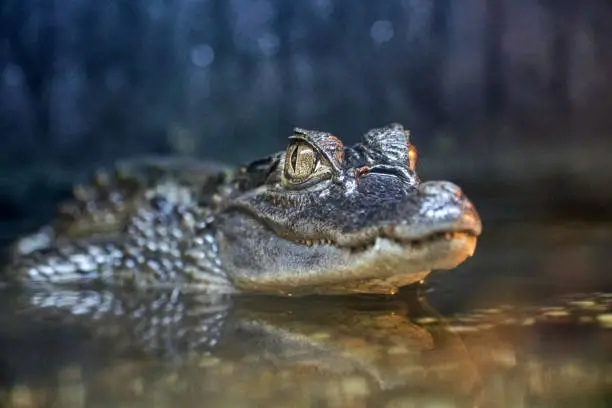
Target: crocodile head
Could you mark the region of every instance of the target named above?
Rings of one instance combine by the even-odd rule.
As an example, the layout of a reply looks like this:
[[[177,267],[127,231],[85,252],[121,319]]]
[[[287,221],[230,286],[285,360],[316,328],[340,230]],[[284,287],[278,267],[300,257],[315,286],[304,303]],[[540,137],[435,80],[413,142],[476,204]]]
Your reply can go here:
[[[216,218],[219,249],[221,260],[237,288],[241,290],[298,294],[305,293],[394,293],[400,287],[420,281],[432,270],[453,268],[473,254],[481,227],[481,221],[474,207],[458,186],[446,181],[421,182],[415,170],[417,158],[416,150],[410,142],[409,133],[398,123],[366,132],[361,142],[351,147],[345,147],[337,137],[325,132],[296,129],[285,152],[271,157],[265,166],[260,166],[256,184],[229,200]]]

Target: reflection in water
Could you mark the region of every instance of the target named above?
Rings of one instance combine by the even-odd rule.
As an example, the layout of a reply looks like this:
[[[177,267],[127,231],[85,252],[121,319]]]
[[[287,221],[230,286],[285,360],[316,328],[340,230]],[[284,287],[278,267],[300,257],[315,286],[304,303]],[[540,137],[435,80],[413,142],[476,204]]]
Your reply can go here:
[[[2,392],[2,406],[17,407],[47,406],[52,402],[61,407],[100,406],[166,407],[175,406],[263,406],[267,407],[304,406],[376,407],[477,406],[533,406],[579,398],[583,402],[599,397],[612,388],[612,330],[607,330],[612,308],[612,296],[601,294],[563,299],[550,307],[503,307],[475,311],[462,315],[441,317],[413,291],[402,298],[352,297],[283,299],[258,296],[214,298],[174,291],[149,293],[63,290],[50,292],[36,291],[2,294],[0,345]],[[580,337],[570,334],[579,327]]]

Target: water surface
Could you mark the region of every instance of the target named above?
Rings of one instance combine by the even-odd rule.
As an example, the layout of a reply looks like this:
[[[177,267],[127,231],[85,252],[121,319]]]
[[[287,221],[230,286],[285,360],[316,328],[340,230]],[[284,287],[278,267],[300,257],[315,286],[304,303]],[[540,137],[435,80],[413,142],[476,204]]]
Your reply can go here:
[[[434,274],[425,287],[406,290],[394,297],[373,296],[282,298],[259,296],[213,297],[172,291],[139,293],[115,290],[3,290],[0,297],[0,405],[10,407],[468,407],[537,407],[568,406],[603,407],[612,405],[612,300],[609,245],[612,237],[611,225],[505,225],[487,227],[475,256],[455,271]]]

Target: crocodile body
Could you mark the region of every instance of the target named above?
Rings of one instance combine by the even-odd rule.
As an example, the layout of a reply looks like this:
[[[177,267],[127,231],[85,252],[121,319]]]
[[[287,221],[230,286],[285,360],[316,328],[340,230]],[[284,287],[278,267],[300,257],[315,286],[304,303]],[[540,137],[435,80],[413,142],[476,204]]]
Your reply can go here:
[[[100,283],[120,286],[190,288],[216,293],[249,292],[283,294],[394,293],[400,287],[422,281],[431,270],[453,268],[473,254],[481,227],[481,221],[474,207],[457,185],[444,181],[421,182],[416,172],[416,150],[406,130],[397,123],[365,132],[360,143],[346,148],[337,137],[325,132],[296,129],[290,139],[287,149],[235,169],[178,159],[134,161],[119,165],[115,172],[98,173],[91,185],[75,187],[74,198],[60,206],[56,220],[36,233],[18,240],[13,246],[13,258],[5,273],[7,280],[18,283],[50,285]]]

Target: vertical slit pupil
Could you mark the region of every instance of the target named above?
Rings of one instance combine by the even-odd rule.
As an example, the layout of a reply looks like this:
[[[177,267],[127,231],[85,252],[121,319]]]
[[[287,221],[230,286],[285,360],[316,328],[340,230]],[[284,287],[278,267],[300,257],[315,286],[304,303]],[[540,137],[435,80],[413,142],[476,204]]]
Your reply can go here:
[[[291,157],[291,165],[294,171],[296,170],[297,164],[297,160],[300,146],[298,144],[293,150]]]

